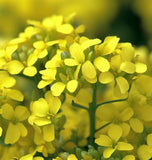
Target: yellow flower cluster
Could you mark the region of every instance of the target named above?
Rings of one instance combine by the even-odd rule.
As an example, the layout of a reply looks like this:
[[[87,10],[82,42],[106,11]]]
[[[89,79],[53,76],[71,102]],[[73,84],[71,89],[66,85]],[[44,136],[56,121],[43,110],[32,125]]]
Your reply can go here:
[[[152,83],[151,85],[152,78],[148,74],[151,67],[148,63],[147,59],[148,55],[143,55],[140,50],[136,49],[129,43],[119,43],[119,38],[115,36],[106,37],[102,43],[100,39],[90,39],[84,36],[79,35],[84,32],[84,26],[82,25],[75,27],[70,23],[71,19],[59,15],[56,15],[43,19],[42,22],[36,21],[28,21],[29,25],[18,37],[4,44],[0,49],[0,120],[1,118],[0,129],[0,159],[9,160],[13,158],[24,160],[45,160],[45,158],[54,158],[54,160],[76,160],[80,159],[87,160],[112,159],[134,160],[138,157],[141,160],[147,160],[152,157],[151,147],[152,121]],[[94,147],[87,152],[79,149],[78,147],[86,148],[88,145]],[[70,151],[72,147],[80,152]],[[147,142],[143,141],[147,136]],[[135,136],[138,139],[134,140]]]

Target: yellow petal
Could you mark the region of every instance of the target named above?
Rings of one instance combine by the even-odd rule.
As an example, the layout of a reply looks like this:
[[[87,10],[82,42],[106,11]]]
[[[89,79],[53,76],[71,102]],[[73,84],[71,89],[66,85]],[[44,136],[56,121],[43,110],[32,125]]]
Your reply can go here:
[[[92,79],[96,77],[96,71],[94,66],[90,61],[86,61],[82,66],[82,73],[84,76],[85,77],[89,78],[87,79]]]
[[[51,86],[52,95],[53,94],[55,96],[60,96],[62,92],[63,92],[65,88],[65,84],[61,82],[57,82],[55,83]]]
[[[123,61],[132,61],[133,57],[134,59],[135,53],[134,49],[131,44],[132,43],[120,43],[118,46],[118,48],[122,49],[120,50],[120,54]]]
[[[7,129],[4,142],[6,143],[4,144],[13,144],[19,140],[20,136],[20,131],[17,126],[18,125],[14,125],[14,124],[10,122],[8,126],[8,129]]]
[[[81,64],[79,64],[76,69],[74,73],[74,77],[77,81],[81,67]]]
[[[47,56],[48,54],[48,53],[47,49],[45,49],[39,52],[41,53],[38,54],[38,58],[42,59],[43,58]]]
[[[65,65],[70,66],[75,66],[79,64],[77,60],[76,62],[76,60],[71,58],[68,58],[64,60]]]
[[[48,111],[49,113],[49,108],[48,104],[44,98],[40,98],[38,101],[34,101],[32,107],[33,114],[39,117],[43,117],[47,116]]]
[[[63,60],[61,59],[61,55],[62,51],[61,50],[57,50],[57,51],[56,55],[53,56],[51,60],[47,61],[45,65],[46,68],[53,68],[60,67],[61,63],[62,65]]]
[[[60,42],[56,40],[57,41],[50,41],[46,43],[48,47],[49,46],[54,46],[52,45],[56,44]]]
[[[150,146],[152,146],[152,133],[150,134],[148,134],[147,139],[147,144]]]
[[[121,70],[120,69],[120,66],[122,62],[120,55],[116,55],[112,57],[110,62],[110,66],[112,70],[117,71]]]
[[[6,54],[7,58],[11,60],[12,58],[12,54],[17,50],[18,46],[19,45],[14,45],[12,46],[8,46],[6,49]]]
[[[128,123],[121,123],[120,126],[122,129],[122,137],[125,137],[129,134],[130,130],[130,125],[129,127]]]
[[[2,134],[2,128],[0,126],[0,137]]]
[[[20,135],[23,137],[25,137],[27,134],[28,133],[26,128],[25,127],[22,123],[17,123],[16,125],[18,128],[20,132]]]
[[[5,59],[1,58],[0,59],[0,68],[3,68],[3,65],[4,67],[7,62]]]
[[[99,79],[100,83],[105,84],[112,82],[114,79],[114,77],[112,73],[110,72],[104,72],[99,75]]]
[[[26,27],[25,31],[24,31],[27,38],[28,36],[29,40],[31,37],[39,33],[39,29],[31,26],[27,27]]]
[[[37,88],[38,87],[40,89],[41,89],[52,83],[54,80],[47,81],[43,80],[41,80],[38,84]]]
[[[78,160],[74,154],[70,154],[67,159],[68,160]]]
[[[85,41],[81,44],[81,47],[83,51],[91,46],[96,45],[102,42],[101,41],[100,39],[89,39]]]
[[[30,154],[26,155],[20,158],[20,160],[33,160],[33,154]]]
[[[16,84],[16,80],[12,77],[3,77],[5,78],[1,78],[0,81],[0,85],[6,88],[8,88],[12,87]]]
[[[136,71],[136,68],[134,63],[127,61],[125,62],[123,62],[120,67],[120,71],[121,70],[127,73],[132,74]]]
[[[37,69],[33,66],[29,66],[31,67],[27,67],[23,70],[23,74],[27,76],[32,77],[37,73]]]
[[[147,71],[147,68],[146,64],[141,63],[137,63],[135,64],[136,68],[136,72],[139,73],[143,73]]]
[[[134,114],[134,112],[132,108],[130,107],[125,108],[122,112],[121,111],[120,117],[122,121],[126,121],[130,119]]]
[[[90,41],[89,40],[87,37],[83,36],[79,38],[81,39],[79,40],[80,44],[82,44],[86,41]]]
[[[144,160],[149,160],[151,158],[151,154],[150,151],[149,146],[145,145],[141,145],[137,150],[137,154],[139,158],[139,159]]]
[[[41,69],[40,74],[42,74],[42,78],[45,80],[50,80],[48,81],[53,80],[57,79],[56,78],[57,69],[55,68],[50,68],[52,69],[48,69],[42,70]]]
[[[120,76],[121,77],[117,77],[116,80],[120,90],[122,94],[126,93],[128,91],[129,87],[128,81],[124,78]]]
[[[79,34],[79,33],[83,33],[85,30],[85,26],[83,25],[79,25],[75,30],[75,32]]]
[[[122,128],[118,125],[112,124],[109,129],[108,132],[109,137],[116,143],[122,135]]]
[[[14,113],[15,118],[19,121],[23,121],[27,119],[28,118],[30,114],[27,108],[22,106],[17,106],[15,109],[15,115]]]
[[[104,158],[110,158],[113,153],[116,149],[112,148],[108,148],[104,150],[103,155]]]
[[[144,128],[143,129],[143,124],[139,119],[135,118],[131,118],[129,121],[130,125],[134,132],[138,133],[142,133]]]
[[[56,27],[61,25],[63,20],[63,17],[61,16],[56,16],[56,15],[52,17],[48,17],[43,20],[42,23],[43,26],[50,30],[55,28]]]
[[[24,38],[19,38],[21,37],[17,38],[16,38],[10,41],[9,44],[13,45],[22,43],[26,41],[26,39]]]
[[[11,89],[7,91],[7,96],[12,99],[18,101],[23,101],[24,97],[22,93],[18,90],[14,89]]]
[[[80,63],[84,62],[85,58],[85,56],[80,45],[77,43],[73,43],[70,47],[69,49],[72,57],[78,62]]]
[[[40,50],[45,48],[46,45],[45,45],[44,41],[37,41],[33,43],[34,48],[39,49],[40,49]]]
[[[64,34],[68,34],[72,33],[74,29],[72,25],[70,24],[62,24],[64,25],[59,25],[61,26],[57,27],[57,32],[59,32]]]
[[[109,137],[105,135],[100,135],[100,137],[96,139],[95,138],[95,143],[96,143],[101,146],[110,147],[112,147],[112,143],[113,143],[110,137]]]
[[[34,125],[34,124],[38,126],[44,126],[50,124],[51,124],[51,120],[46,118],[47,117],[42,118],[44,117],[38,117],[33,115],[28,118],[28,122],[32,125]]]
[[[66,86],[68,91],[71,93],[75,92],[76,88],[77,90],[78,85],[78,81],[76,80],[70,80],[72,81],[68,81],[67,86]]]
[[[87,82],[92,83],[92,84],[97,82],[97,77],[91,78],[89,78],[84,75],[83,76],[84,78]]]
[[[121,160],[135,160],[135,156],[131,155],[128,155],[126,156]]]
[[[115,147],[119,150],[122,151],[126,151],[133,150],[134,147],[130,144],[125,142],[118,142],[117,146]]]
[[[13,61],[8,62],[7,66],[8,68],[8,72],[11,74],[17,74],[21,72],[23,70],[24,66],[22,63],[16,60],[11,60]]]
[[[5,55],[5,49],[0,49],[0,58],[3,58]]]
[[[53,96],[51,91],[48,91],[45,95],[45,99],[46,99],[49,105],[49,110],[51,114],[55,115],[59,110],[61,106],[61,102],[59,98],[57,97],[55,97]]]
[[[30,54],[27,60],[27,66],[31,66],[36,62],[38,58],[36,54],[35,53],[31,53],[33,54]],[[36,52],[36,51],[35,50],[35,52]]]
[[[110,36],[106,37],[104,41],[99,47],[99,49],[102,54],[103,55],[107,55],[112,53],[115,49],[120,39],[121,38],[117,38],[116,36]]]
[[[54,140],[55,139],[54,126],[52,123],[51,125],[47,125],[43,127],[43,136],[45,141],[50,142]]]
[[[107,72],[110,68],[110,64],[108,60],[102,57],[99,57],[94,60],[94,64],[97,68],[98,69],[102,72]]]
[[[11,120],[12,119],[14,115],[14,111],[12,106],[10,104],[4,103],[6,104],[2,105],[1,109],[2,107],[2,116],[4,119]]]
[[[92,96],[90,92],[88,91],[86,91],[88,90],[83,88],[81,89],[80,89],[76,96],[76,99],[80,102],[87,104],[87,105],[92,102]]]
[[[9,77],[9,75],[7,71],[2,71],[1,69],[0,74],[0,80],[4,78]]]

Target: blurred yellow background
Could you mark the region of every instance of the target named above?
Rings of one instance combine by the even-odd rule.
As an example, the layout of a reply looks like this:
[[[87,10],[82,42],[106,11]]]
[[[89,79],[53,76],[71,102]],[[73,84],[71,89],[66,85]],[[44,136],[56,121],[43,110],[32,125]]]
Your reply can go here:
[[[79,24],[84,24],[86,27],[86,32],[87,36],[93,37],[97,37],[102,39],[106,36],[111,35],[116,35],[120,37],[122,41],[129,41],[136,45],[149,45],[152,49],[152,42],[151,38],[152,32],[152,0],[133,0],[135,1],[129,0],[0,0],[0,39],[1,43],[6,40],[11,38],[17,36],[19,32],[23,31],[27,23],[26,23],[28,19],[41,20],[45,17],[50,16],[53,14],[61,14],[66,16],[72,13],[77,13],[74,20],[74,24],[78,25]]]

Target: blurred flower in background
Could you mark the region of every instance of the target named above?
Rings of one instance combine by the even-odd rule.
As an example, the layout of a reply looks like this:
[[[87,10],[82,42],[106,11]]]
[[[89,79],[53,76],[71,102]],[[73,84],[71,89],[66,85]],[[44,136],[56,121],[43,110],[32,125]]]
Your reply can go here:
[[[19,32],[23,31],[26,25],[28,19],[41,20],[45,17],[47,17],[53,14],[61,14],[65,16],[70,14],[77,13],[74,22],[75,25],[82,24],[86,25],[86,33],[90,38],[97,37],[102,39],[109,35],[116,35],[121,37],[122,41],[129,41],[136,45],[146,45],[148,44],[151,49],[152,47],[152,20],[151,22],[152,14],[152,9],[151,0],[134,0],[136,1],[126,0],[123,1],[119,0],[72,0],[74,1],[66,0],[0,0],[0,44],[2,44],[4,40],[8,40],[14,37],[16,37]]]
[[[99,32],[104,32],[108,26],[111,21],[113,20],[116,15],[118,8],[119,4],[117,0],[116,3],[113,3],[113,0],[76,0],[70,1],[72,0],[1,0],[0,3],[0,21],[1,19],[0,28],[0,37],[3,38],[10,38],[16,36],[18,32],[23,30],[24,27],[25,29],[27,19],[42,20],[44,17],[49,16],[53,14],[57,14],[68,15],[71,13],[75,13],[77,14],[76,18],[76,22],[80,25],[83,21],[83,24],[87,26],[87,33],[91,35],[95,35],[95,30],[99,29]]]

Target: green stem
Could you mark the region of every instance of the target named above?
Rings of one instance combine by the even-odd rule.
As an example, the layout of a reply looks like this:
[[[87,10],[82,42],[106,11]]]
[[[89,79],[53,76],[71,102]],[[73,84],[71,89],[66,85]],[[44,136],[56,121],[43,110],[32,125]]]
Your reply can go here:
[[[102,129],[109,125],[110,124],[112,123],[110,122],[107,123],[94,131],[97,132]]]
[[[93,98],[92,103],[89,104],[89,108],[88,113],[89,111],[90,126],[90,131],[89,140],[89,144],[93,146],[95,145],[94,141],[95,127],[95,119],[96,105],[96,96],[97,84],[94,84],[93,89]]]
[[[96,109],[97,108],[100,106],[105,104],[118,102],[125,101],[129,98],[127,97],[128,98],[114,100],[103,102],[99,104],[96,105]]]
[[[126,98],[122,99],[111,100],[109,101],[103,102],[99,104],[96,105],[96,109],[97,108],[102,105],[110,103],[120,102],[125,101],[129,98],[129,94]],[[131,85],[130,84],[128,91],[128,95],[131,89]]]
[[[89,109],[81,105],[76,103],[72,100],[72,105],[79,108],[87,110]]]

